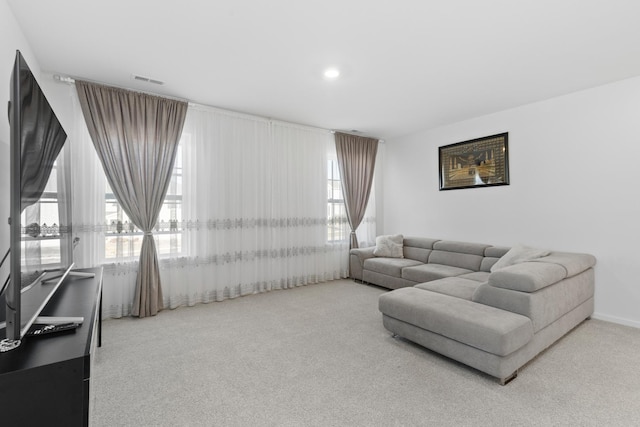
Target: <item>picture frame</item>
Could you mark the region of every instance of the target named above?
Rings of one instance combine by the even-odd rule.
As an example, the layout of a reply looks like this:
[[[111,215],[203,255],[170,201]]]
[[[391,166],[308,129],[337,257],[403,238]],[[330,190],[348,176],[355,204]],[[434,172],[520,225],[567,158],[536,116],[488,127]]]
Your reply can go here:
[[[446,190],[509,185],[508,138],[508,132],[474,139],[439,147],[439,173],[440,191]]]

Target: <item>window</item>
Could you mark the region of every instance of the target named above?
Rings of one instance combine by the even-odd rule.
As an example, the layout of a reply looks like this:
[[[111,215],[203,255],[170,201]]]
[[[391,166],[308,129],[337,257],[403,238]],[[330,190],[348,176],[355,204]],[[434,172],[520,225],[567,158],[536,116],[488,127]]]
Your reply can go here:
[[[66,229],[61,225],[59,201],[58,190],[58,184],[57,163],[55,163],[43,193],[38,201],[24,210],[21,215],[22,232],[21,263],[30,270],[35,269],[59,267],[62,263],[62,239]]]
[[[347,229],[344,225],[347,221],[346,213],[339,172],[337,159],[330,159],[328,162],[328,222],[328,241],[331,242],[343,241],[347,239]]]
[[[182,253],[182,175],[182,141],[177,149],[176,157],[171,179],[164,202],[159,215],[156,227],[153,231],[156,243],[156,248],[159,256],[164,255]],[[118,258],[136,257],[139,255],[143,237],[143,232],[132,223],[117,201],[108,183],[106,183],[105,210],[107,228],[105,232],[105,259],[110,260]]]

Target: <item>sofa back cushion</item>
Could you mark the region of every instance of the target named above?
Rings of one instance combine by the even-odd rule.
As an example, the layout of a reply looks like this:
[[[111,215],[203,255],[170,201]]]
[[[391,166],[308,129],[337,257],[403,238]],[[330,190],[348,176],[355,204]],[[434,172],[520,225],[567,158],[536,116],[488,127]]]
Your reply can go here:
[[[504,255],[511,249],[508,247],[492,246],[484,244],[450,241],[420,237],[405,237],[403,241],[403,250],[404,258],[415,260],[425,263],[434,263],[446,265],[478,271],[490,272],[491,267]],[[432,260],[429,258],[434,250],[441,251],[433,256]],[[472,257],[460,256],[461,255],[473,255]]]
[[[484,255],[486,249],[490,245],[483,244],[462,242],[446,241],[439,241],[433,244],[433,250],[429,256],[428,263],[440,264],[467,269],[475,271],[479,271]]]
[[[491,267],[503,256],[511,249],[507,247],[490,246],[485,249],[484,257],[480,267],[480,271],[489,272],[491,271]]]
[[[416,260],[423,263],[427,263],[434,244],[439,241],[435,239],[416,237],[405,237],[403,242],[404,246],[403,249],[405,258]]]

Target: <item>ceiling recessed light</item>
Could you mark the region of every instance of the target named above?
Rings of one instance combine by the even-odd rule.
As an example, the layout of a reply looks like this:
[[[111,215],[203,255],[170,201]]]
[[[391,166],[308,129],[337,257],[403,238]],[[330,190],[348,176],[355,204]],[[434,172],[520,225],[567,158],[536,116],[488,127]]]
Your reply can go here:
[[[326,79],[333,80],[339,77],[340,75],[340,71],[336,68],[328,68],[330,69],[326,69],[324,73],[324,76]]]

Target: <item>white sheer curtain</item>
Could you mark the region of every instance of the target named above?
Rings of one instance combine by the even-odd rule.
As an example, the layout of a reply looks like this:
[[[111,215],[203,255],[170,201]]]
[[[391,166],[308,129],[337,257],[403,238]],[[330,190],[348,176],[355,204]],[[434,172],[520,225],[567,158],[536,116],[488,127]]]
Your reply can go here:
[[[348,256],[346,242],[328,243],[327,222],[327,164],[332,136],[328,131],[303,127],[210,108],[189,107],[183,133],[184,176],[183,181],[183,239],[182,256],[173,258],[164,268],[169,307],[214,301],[275,289],[280,289],[346,277]]]
[[[181,172],[172,183],[170,191],[180,200],[177,217],[166,218],[161,215],[160,221],[174,221],[169,234],[154,235],[158,247],[165,308],[214,301],[276,289],[282,289],[345,277],[348,273],[348,241],[328,242],[327,219],[328,186],[327,167],[329,156],[335,156],[335,140],[329,131],[259,118],[212,108],[189,106],[181,142]],[[83,121],[79,105],[75,97],[76,127],[70,136],[72,140],[74,236],[81,239],[74,255],[78,267],[104,265],[103,302],[104,318],[130,315],[137,269],[136,236],[114,233],[114,224],[107,222],[105,206],[105,178]],[[375,240],[375,218],[368,213],[361,228],[363,242]],[[118,250],[116,255],[105,254],[105,237],[117,241],[117,248],[129,247],[135,250]],[[367,224],[373,224],[373,235],[366,236]]]

